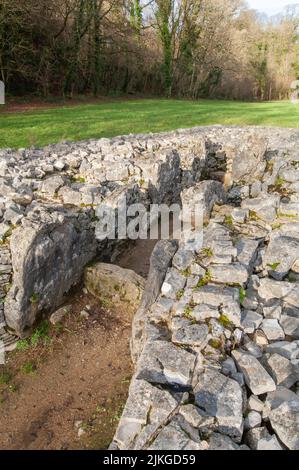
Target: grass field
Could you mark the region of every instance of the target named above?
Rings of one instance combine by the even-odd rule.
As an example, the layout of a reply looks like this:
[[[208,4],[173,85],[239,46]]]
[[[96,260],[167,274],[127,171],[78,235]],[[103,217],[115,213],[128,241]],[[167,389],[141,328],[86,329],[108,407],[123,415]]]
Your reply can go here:
[[[73,106],[65,106],[19,113],[10,113],[0,112],[0,147],[15,147],[41,146],[51,143],[55,143],[65,140],[79,140],[91,138],[109,137],[122,134],[154,132],[214,124],[233,125],[251,125],[285,127],[299,128],[299,105],[295,105],[287,101],[283,102],[250,103],[226,101],[201,100],[197,101],[155,99],[133,100]]]

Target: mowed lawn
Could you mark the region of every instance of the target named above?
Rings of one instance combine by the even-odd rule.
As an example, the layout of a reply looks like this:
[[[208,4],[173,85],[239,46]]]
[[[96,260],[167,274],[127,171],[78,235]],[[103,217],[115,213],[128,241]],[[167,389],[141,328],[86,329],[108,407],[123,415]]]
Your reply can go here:
[[[287,101],[281,102],[250,103],[240,102],[208,100],[191,101],[187,100],[142,99],[135,100],[107,102],[74,106],[65,106],[20,113],[6,113],[2,110],[0,114],[0,147],[12,147],[16,148],[32,146],[42,146],[67,140],[73,141],[92,138],[110,137],[123,134],[155,132],[215,124],[230,125],[254,125],[299,128],[299,106]]]

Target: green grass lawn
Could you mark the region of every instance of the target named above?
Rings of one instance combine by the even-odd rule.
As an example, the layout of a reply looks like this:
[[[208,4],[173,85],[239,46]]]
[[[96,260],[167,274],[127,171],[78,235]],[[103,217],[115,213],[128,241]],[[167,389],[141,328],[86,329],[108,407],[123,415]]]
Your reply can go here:
[[[154,132],[214,124],[233,125],[254,125],[299,128],[299,105],[295,105],[287,101],[283,102],[250,103],[226,101],[203,100],[197,101],[155,99],[133,100],[106,103],[72,106],[66,106],[19,113],[0,113],[0,147],[27,147],[32,145],[41,146],[66,140],[79,140],[91,138],[109,137],[122,134]]]

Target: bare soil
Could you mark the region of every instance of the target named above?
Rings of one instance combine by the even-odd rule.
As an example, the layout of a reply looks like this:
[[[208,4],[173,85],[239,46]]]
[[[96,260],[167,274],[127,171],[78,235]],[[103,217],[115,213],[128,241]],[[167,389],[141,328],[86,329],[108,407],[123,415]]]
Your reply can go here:
[[[87,449],[104,449],[108,447],[114,434],[126,400],[132,372],[129,345],[132,320],[125,311],[101,308],[97,299],[80,291],[71,298],[68,303],[73,308],[61,325],[51,327],[46,338],[41,338],[36,346],[29,345],[25,351],[18,351],[8,354],[6,366],[0,366],[0,449],[36,450]],[[82,319],[81,312],[88,304],[90,315],[88,319]],[[78,437],[78,429],[82,435]]]
[[[82,105],[99,104],[114,102],[119,102],[131,100],[136,100],[146,98],[146,96],[132,95],[123,95],[119,97],[114,97],[104,96],[96,98],[89,96],[74,97],[73,99],[53,98],[49,100],[36,97],[12,98],[8,98],[4,106],[0,106],[0,113],[19,113],[26,112],[43,110],[61,107],[70,107]]]

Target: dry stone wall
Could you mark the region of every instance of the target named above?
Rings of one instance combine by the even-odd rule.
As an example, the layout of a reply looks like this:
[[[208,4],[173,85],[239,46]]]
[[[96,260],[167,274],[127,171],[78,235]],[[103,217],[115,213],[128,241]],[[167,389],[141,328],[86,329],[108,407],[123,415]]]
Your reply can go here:
[[[128,400],[111,448],[127,449],[242,450],[299,449],[299,400],[298,395],[299,365],[299,135],[297,130],[221,127],[215,126],[147,136],[131,136],[76,143],[66,143],[41,149],[0,151],[0,315],[7,336],[7,328],[20,336],[28,333],[41,313],[53,311],[63,300],[64,294],[79,281],[88,262],[115,249],[115,242],[96,241],[95,205],[102,202],[114,208],[124,194],[128,202],[158,203],[179,201],[191,206],[200,200],[205,220],[202,244],[194,233],[187,241],[159,243],[153,253],[148,283],[133,324],[132,351],[135,369]]]

